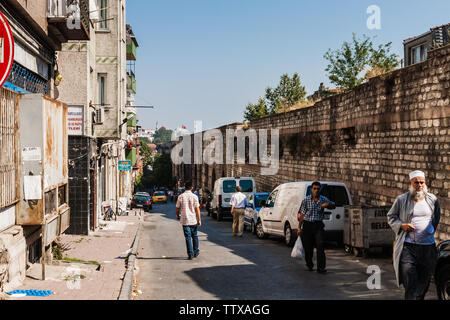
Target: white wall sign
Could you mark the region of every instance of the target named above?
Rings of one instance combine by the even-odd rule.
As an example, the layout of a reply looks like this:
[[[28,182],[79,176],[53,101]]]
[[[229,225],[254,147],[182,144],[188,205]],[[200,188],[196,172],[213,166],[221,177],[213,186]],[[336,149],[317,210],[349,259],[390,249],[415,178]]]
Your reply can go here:
[[[22,149],[22,157],[23,161],[41,161],[42,157],[41,156],[41,148],[39,147],[25,147],[23,148]]]
[[[42,177],[40,176],[24,176],[24,196],[25,200],[37,200],[42,199],[42,187],[41,183]]]
[[[69,106],[68,109],[67,125],[68,129],[68,135],[83,135],[84,121],[84,110],[83,106]]]

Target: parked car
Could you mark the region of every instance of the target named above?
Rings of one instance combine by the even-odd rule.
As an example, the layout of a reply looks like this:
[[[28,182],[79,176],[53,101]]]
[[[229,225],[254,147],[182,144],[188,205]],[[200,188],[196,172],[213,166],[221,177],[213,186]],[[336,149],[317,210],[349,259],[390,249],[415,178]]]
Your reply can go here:
[[[255,193],[250,196],[248,200],[250,205],[245,209],[244,218],[244,228],[250,230],[254,234],[256,234],[256,224],[258,220],[258,214],[262,206],[266,201],[270,194],[271,193]]]
[[[297,238],[298,219],[297,214],[303,199],[312,193],[312,181],[303,181],[283,184],[279,186],[271,193],[266,202],[259,212],[258,220],[256,226],[256,233],[259,238],[266,238],[271,235],[284,237],[285,241],[288,246],[292,246]],[[341,245],[343,241],[344,219],[344,206],[353,204],[349,191],[344,183],[334,182],[321,182],[322,186],[321,190],[321,194],[336,203],[336,208],[332,210],[328,209],[324,210],[325,240],[331,240],[336,241]]]
[[[450,300],[450,241],[446,241],[439,244],[437,248],[438,248],[438,261],[436,266],[435,273],[434,277],[438,296],[440,300]]]
[[[164,202],[162,203],[167,203],[167,196],[164,191],[155,191],[153,195],[153,203]]]
[[[142,195],[144,194],[138,194],[138,193],[134,195],[131,201],[131,209],[136,208],[143,208],[145,212],[146,210],[147,212],[150,211],[152,208],[152,200],[150,196]]]
[[[141,195],[150,197],[150,194],[147,192],[138,192],[134,194],[137,195]]]
[[[218,222],[222,220],[224,216],[231,216],[231,207],[230,203],[231,197],[235,192],[236,186],[240,186],[242,188],[241,192],[245,194],[248,197],[256,191],[256,185],[254,179],[250,177],[223,177],[225,178],[220,178],[215,181],[213,190],[211,203],[210,210],[213,217],[217,218]]]

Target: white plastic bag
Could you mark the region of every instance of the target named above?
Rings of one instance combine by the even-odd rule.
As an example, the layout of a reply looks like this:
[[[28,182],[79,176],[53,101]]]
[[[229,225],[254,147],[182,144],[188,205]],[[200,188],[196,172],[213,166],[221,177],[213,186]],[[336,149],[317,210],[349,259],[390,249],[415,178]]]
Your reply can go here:
[[[304,259],[304,251],[301,239],[299,236],[296,241],[293,249],[291,253],[291,257],[294,258],[300,259]]]

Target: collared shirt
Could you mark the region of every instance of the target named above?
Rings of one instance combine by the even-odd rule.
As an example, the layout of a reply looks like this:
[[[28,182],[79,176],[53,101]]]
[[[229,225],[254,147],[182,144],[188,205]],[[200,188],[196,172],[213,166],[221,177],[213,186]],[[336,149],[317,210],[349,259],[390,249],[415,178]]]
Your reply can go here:
[[[238,193],[233,194],[231,198],[230,205],[234,206],[236,208],[246,208],[247,205],[248,207],[248,201],[246,195],[241,192],[236,192]]]
[[[320,195],[319,200],[317,203],[314,201],[312,195],[310,195],[305,197],[305,198],[302,202],[299,211],[300,212],[306,215],[305,216],[304,220],[312,222],[318,221],[322,221],[324,217],[324,210],[320,208],[322,204],[327,203],[334,205],[336,204],[324,196]]]
[[[198,222],[196,214],[195,209],[199,207],[198,197],[188,190],[182,194],[178,197],[177,201],[176,208],[180,208],[180,223],[185,226],[197,225]]]

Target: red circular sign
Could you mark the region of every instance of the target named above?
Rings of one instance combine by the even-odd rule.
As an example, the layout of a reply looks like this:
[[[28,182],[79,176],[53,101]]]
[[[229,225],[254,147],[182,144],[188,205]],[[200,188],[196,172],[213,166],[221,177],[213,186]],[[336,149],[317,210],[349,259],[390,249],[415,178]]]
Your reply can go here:
[[[9,25],[4,15],[0,11],[0,86],[1,88],[8,77],[13,63],[14,55],[14,41],[12,33]]]

